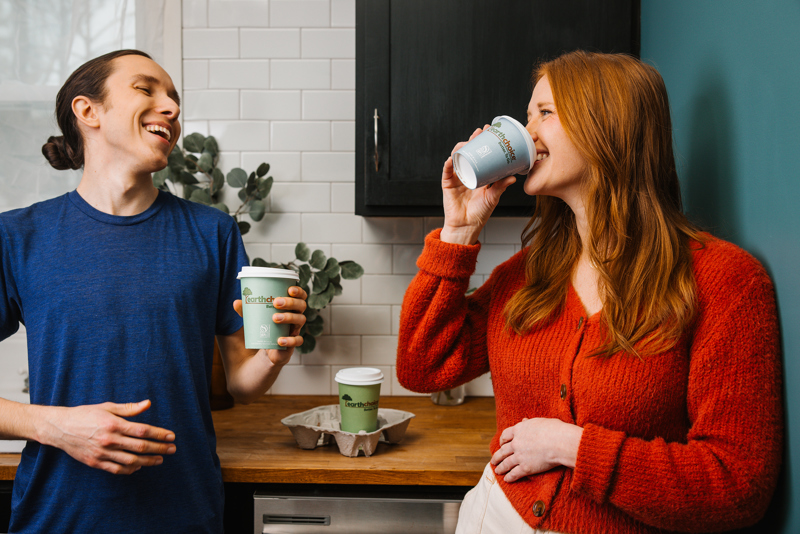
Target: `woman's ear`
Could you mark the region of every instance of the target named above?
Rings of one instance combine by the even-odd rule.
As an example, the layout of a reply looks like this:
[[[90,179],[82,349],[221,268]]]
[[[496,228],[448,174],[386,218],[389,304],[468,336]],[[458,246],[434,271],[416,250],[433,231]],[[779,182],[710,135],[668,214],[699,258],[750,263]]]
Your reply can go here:
[[[86,127],[93,128],[98,128],[100,124],[98,110],[98,105],[85,96],[76,96],[72,102],[72,109],[79,123]]]

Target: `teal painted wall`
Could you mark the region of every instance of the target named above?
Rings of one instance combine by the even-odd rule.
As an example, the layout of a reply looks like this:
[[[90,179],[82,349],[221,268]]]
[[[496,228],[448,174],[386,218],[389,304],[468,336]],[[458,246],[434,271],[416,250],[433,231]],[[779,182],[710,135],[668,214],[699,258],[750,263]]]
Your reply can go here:
[[[764,264],[775,282],[781,324],[787,433],[784,474],[767,519],[753,532],[800,533],[800,274],[797,269],[800,264],[800,0],[745,1],[741,0],[641,0],[641,57],[658,68],[666,82],[671,102],[675,142],[685,205],[690,217],[721,237],[731,240],[752,253]]]

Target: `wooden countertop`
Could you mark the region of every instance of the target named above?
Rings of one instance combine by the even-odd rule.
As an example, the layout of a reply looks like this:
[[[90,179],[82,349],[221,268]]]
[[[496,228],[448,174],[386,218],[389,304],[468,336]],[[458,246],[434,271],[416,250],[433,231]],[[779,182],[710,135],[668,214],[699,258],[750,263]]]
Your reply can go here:
[[[338,403],[336,396],[270,396],[249,405],[213,412],[223,479],[228,482],[398,485],[431,485],[472,486],[476,484],[489,458],[489,443],[496,430],[494,397],[468,397],[463,405],[450,407],[434,405],[428,397],[382,397],[380,406],[412,412],[417,416],[411,420],[403,442],[396,444],[380,443],[372,456],[349,458],[340,454],[335,443],[310,450],[300,450],[290,431],[280,421],[283,417],[319,406]],[[20,454],[0,454],[0,480],[13,480]]]

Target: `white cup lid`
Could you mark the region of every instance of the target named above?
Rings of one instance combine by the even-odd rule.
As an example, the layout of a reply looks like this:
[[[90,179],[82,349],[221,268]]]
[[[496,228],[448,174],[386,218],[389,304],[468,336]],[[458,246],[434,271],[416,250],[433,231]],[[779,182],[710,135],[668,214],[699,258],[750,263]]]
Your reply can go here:
[[[237,277],[238,279],[255,277],[276,278],[283,278],[299,280],[299,276],[297,272],[289,269],[284,269],[261,267],[243,266],[241,271]]]
[[[372,385],[382,383],[384,379],[384,375],[379,369],[364,367],[358,368],[348,368],[338,371],[335,377],[335,382],[349,385]]]

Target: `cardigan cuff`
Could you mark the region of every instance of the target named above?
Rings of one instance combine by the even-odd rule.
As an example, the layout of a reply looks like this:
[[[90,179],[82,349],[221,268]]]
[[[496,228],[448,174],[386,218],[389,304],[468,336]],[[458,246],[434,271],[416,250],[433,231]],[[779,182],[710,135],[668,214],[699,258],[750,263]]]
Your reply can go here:
[[[584,428],[579,447],[571,485],[571,490],[587,495],[595,501],[602,504],[608,499],[621,450],[626,437],[624,432],[607,430],[596,425],[588,424]]]
[[[473,245],[464,245],[442,242],[440,238],[441,228],[432,231],[426,236],[423,251],[417,261],[417,266],[422,270],[436,277],[446,279],[460,279],[469,278],[475,270],[478,254],[481,247],[480,242]]]

